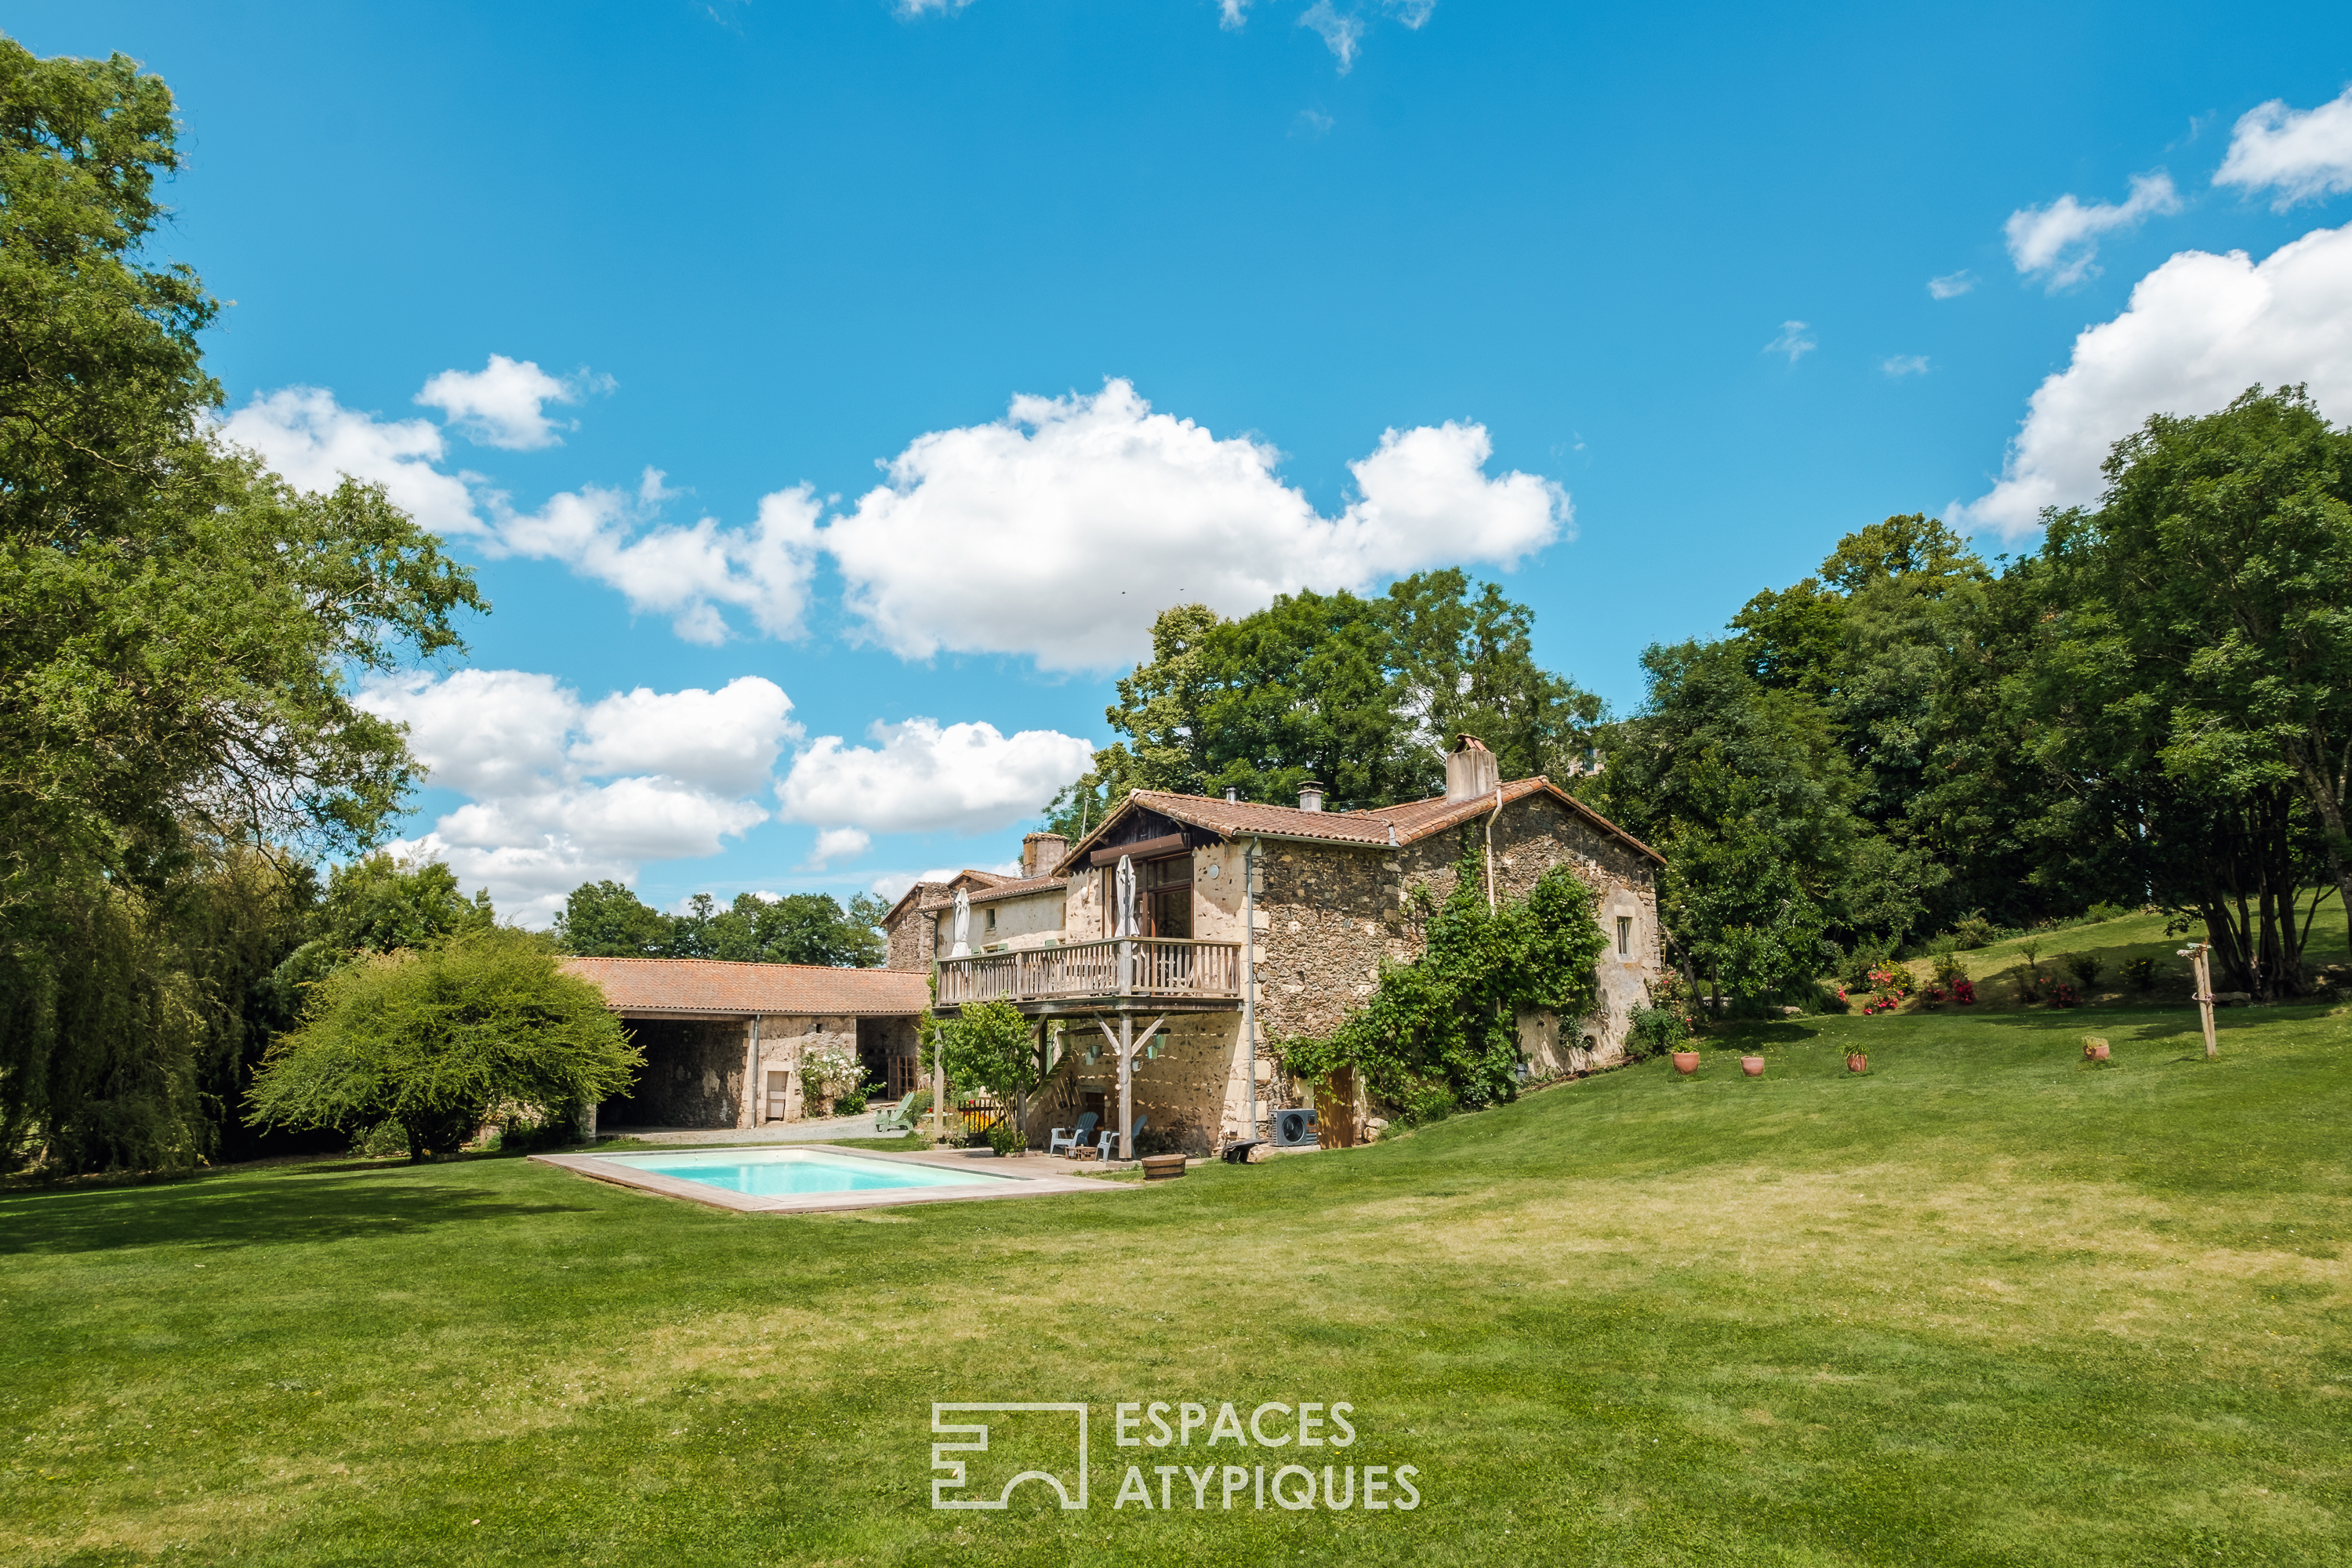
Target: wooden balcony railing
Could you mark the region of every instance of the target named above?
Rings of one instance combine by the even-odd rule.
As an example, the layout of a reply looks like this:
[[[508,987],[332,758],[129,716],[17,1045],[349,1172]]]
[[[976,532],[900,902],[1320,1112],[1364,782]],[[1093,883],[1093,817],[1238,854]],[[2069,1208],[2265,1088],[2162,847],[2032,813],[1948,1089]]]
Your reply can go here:
[[[937,1003],[944,1006],[999,1000],[1013,1002],[1086,998],[1238,997],[1240,994],[1240,943],[1234,942],[1133,939],[1098,941],[938,961]]]

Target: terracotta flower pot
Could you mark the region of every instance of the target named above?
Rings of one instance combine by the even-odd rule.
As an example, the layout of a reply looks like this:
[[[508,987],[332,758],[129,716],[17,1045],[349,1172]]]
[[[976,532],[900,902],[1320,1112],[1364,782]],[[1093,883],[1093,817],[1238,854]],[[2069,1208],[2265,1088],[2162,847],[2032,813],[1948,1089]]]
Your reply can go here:
[[[1687,1076],[1696,1073],[1700,1060],[1699,1052],[1694,1051],[1678,1051],[1673,1052],[1673,1061],[1675,1071],[1681,1075]]]
[[[1850,1073],[1861,1074],[1867,1071],[1867,1058],[1865,1053],[1849,1053],[1846,1061],[1847,1068]]]
[[[1762,1076],[1765,1069],[1765,1058],[1759,1056],[1744,1056],[1741,1059],[1741,1067],[1744,1074],[1751,1078]]]
[[[2106,1040],[2099,1038],[2087,1038],[2084,1043],[2084,1058],[2092,1060],[2109,1060],[2110,1050],[2109,1044]]]

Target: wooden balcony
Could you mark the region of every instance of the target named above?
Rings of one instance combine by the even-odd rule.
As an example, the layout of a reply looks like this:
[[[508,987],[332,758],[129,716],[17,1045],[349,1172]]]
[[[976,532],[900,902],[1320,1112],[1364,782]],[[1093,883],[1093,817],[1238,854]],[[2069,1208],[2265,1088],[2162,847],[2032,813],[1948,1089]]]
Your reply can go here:
[[[1241,994],[1241,962],[1239,942],[1132,939],[1097,941],[938,961],[937,1006],[945,1011],[975,1002],[1005,1001],[1034,1016],[1116,1009],[1123,1004],[1181,1011],[1228,1011],[1237,1007]]]

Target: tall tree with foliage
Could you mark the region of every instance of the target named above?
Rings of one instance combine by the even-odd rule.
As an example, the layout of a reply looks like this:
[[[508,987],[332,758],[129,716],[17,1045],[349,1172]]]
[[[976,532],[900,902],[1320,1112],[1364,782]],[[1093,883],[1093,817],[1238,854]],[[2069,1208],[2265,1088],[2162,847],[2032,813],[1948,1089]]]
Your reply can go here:
[[[188,972],[133,973],[181,946],[165,930],[205,904],[190,891],[250,846],[344,852],[377,839],[412,778],[399,730],[352,702],[352,674],[457,647],[453,615],[481,605],[469,576],[375,489],[347,482],[331,496],[302,495],[216,439],[210,416],[221,398],[196,344],[218,310],[191,269],[151,256],[158,181],[178,168],[171,93],[128,60],[40,59],[0,38],[0,1152],[41,1143],[61,1165],[184,1163],[214,1142],[194,1100],[154,1087],[200,1078],[204,1034],[168,1025],[166,1006],[122,1018],[107,999]],[[142,1057],[135,1075],[95,1068],[122,1049]],[[144,949],[108,933],[133,926],[158,942]]]
[[[1154,621],[1152,658],[1122,679],[1106,718],[1125,739],[1097,752],[1093,768],[1046,807],[1050,829],[1075,837],[1133,788],[1213,795],[1233,787],[1248,800],[1286,801],[1310,777],[1323,784],[1335,810],[1388,805],[1442,793],[1445,743],[1459,731],[1478,734],[1496,754],[1507,777],[1568,772],[1584,760],[1601,701],[1538,665],[1532,651],[1533,612],[1450,569],[1408,576],[1377,597],[1302,591],[1233,621],[1200,605],[1173,606]]]
[[[722,910],[709,894],[696,894],[685,913],[667,916],[646,906],[628,889],[610,879],[576,888],[555,922],[560,950],[581,956],[698,958],[847,967],[877,967],[887,958],[887,942],[877,928],[888,907],[871,894],[854,895],[846,910],[829,894],[797,894],[771,899],[745,891]]]
[[[2239,801],[2269,790],[2294,794],[2315,821],[2330,881],[2352,905],[2352,841],[2347,838],[2345,790],[2352,758],[2352,430],[2331,427],[2300,385],[2266,394],[2257,385],[2218,414],[2192,418],[2157,416],[2115,448],[2104,468],[2109,488],[2098,510],[2053,514],[2046,551],[2072,587],[2101,608],[2103,624],[2084,633],[2116,672],[2112,700],[2162,733],[2158,760],[2166,773],[2221,800]]]

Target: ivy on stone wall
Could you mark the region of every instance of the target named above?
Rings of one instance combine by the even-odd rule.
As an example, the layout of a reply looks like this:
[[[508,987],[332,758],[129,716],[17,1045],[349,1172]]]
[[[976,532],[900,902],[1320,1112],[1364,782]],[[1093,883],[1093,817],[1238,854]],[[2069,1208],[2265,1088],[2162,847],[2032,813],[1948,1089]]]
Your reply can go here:
[[[1424,953],[1410,963],[1386,964],[1370,999],[1328,1036],[1294,1037],[1276,1043],[1286,1071],[1325,1085],[1341,1069],[1351,1068],[1373,1100],[1394,1107],[1420,1106],[1440,1091],[1460,1104],[1478,1106],[1516,1098],[1517,1056],[1517,1013],[1548,1009],[1568,1018],[1591,1013],[1598,996],[1597,961],[1607,946],[1591,887],[1564,866],[1548,870],[1524,900],[1507,901],[1491,913],[1486,903],[1483,839],[1466,830],[1454,892],[1426,922]]]

